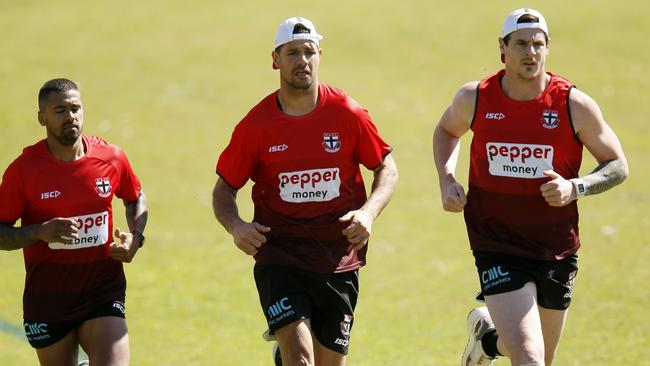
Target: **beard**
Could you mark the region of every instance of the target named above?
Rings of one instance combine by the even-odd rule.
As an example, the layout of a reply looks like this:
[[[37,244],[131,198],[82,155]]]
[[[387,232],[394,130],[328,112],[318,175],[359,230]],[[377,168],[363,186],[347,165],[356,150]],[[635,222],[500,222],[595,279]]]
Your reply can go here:
[[[72,128],[69,123],[62,126],[58,134],[53,131],[48,127],[51,136],[53,136],[57,141],[60,144],[67,147],[72,146],[77,142],[81,135],[82,128],[80,127],[76,128]]]
[[[313,71],[305,76],[300,77],[296,75],[296,72],[302,70],[294,69],[291,73],[282,77],[285,84],[296,90],[301,91],[305,91],[312,88],[314,84],[316,79],[315,74]]]
[[[294,79],[290,80],[285,80],[287,84],[295,89],[304,90],[310,89],[314,83],[314,79],[312,78],[308,78],[306,79],[302,79],[298,80]]]

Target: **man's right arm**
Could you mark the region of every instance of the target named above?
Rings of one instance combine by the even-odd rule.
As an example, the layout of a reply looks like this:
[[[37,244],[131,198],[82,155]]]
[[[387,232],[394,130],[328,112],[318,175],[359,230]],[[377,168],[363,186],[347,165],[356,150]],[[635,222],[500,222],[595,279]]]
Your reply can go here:
[[[29,225],[25,227],[17,227],[4,223],[0,223],[0,250],[11,250],[20,249],[24,247],[40,240],[47,242],[58,242],[70,244],[78,237],[78,230],[75,219],[61,218],[55,218],[44,223],[40,224]]]
[[[264,234],[270,231],[270,228],[255,222],[249,223],[243,221],[239,215],[236,199],[237,191],[231,187],[220,177],[216,183],[212,195],[213,209],[215,216],[220,223],[233,237],[234,242],[240,250],[249,255],[255,255],[262,244],[266,242],[266,238]]]
[[[455,180],[455,171],[459,154],[460,138],[469,130],[476,105],[476,92],[477,82],[469,82],[461,87],[455,96],[452,103],[443,114],[435,129],[433,139],[433,153],[440,184],[442,202],[444,210],[452,212],[461,212],[467,202],[465,193],[461,184]]]
[[[7,250],[5,251],[20,249],[31,243],[38,241],[37,234],[37,226],[33,225],[17,228],[5,223],[0,223],[0,250]]]

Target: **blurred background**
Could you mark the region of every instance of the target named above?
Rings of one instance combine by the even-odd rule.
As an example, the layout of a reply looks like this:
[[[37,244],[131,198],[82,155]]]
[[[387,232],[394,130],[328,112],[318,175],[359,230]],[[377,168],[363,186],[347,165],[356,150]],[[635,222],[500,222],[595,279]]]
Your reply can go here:
[[[46,80],[62,76],[78,82],[85,105],[85,134],[98,135],[124,148],[148,195],[150,212],[146,246],[126,268],[128,278],[127,309],[133,365],[271,365],[271,345],[260,338],[266,327],[252,276],[253,260],[239,251],[213,216],[210,203],[216,162],[234,127],[253,105],[279,87],[279,73],[271,69],[271,53],[278,24],[289,16],[309,17],[324,36],[320,80],[343,89],[368,109],[384,138],[394,146],[401,179],[393,201],[374,225],[367,266],[361,271],[361,289],[348,365],[457,365],[466,342],[465,320],[479,286],[461,215],[442,212],[431,150],[431,131],[458,88],[465,82],[480,79],[500,68],[498,38],[505,14],[526,5],[540,10],[548,21],[551,39],[547,70],[567,77],[599,103],[606,118],[621,140],[630,164],[631,178],[612,191],[580,200],[582,249],[574,299],[556,361],[558,365],[650,365],[648,321],[650,262],[648,168],[649,142],[648,115],[650,7],[646,1],[558,1],[400,1],[375,0],[311,2],[297,1],[138,1],[0,1],[0,172],[4,170],[23,149],[46,136],[36,119],[38,90]],[[37,365],[36,355],[22,335],[22,290],[25,278],[21,251],[0,252],[0,365]],[[251,218],[250,183],[238,195],[242,217]],[[457,176],[466,183],[469,135],[464,140]],[[122,203],[114,201],[116,223],[125,228]],[[597,166],[586,152],[582,174]]]

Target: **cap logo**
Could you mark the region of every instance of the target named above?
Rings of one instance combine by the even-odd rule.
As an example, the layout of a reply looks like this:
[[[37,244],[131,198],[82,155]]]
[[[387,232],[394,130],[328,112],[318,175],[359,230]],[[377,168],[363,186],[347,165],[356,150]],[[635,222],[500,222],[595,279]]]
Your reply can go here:
[[[522,8],[512,12],[507,16],[502,29],[501,36],[503,38],[520,29],[526,29],[531,28],[542,30],[548,37],[548,27],[546,21],[541,13],[533,9],[527,8]]]
[[[323,36],[317,33],[314,25],[307,19],[299,17],[293,17],[284,21],[277,30],[274,47],[277,48],[284,44],[296,40],[306,40],[314,42],[318,45],[319,41],[323,39]]]
[[[311,32],[311,30],[304,25],[300,23],[299,23],[294,26],[292,34],[310,34]]]
[[[528,23],[539,23],[539,18],[531,14],[524,14],[518,18],[517,23],[517,24]]]

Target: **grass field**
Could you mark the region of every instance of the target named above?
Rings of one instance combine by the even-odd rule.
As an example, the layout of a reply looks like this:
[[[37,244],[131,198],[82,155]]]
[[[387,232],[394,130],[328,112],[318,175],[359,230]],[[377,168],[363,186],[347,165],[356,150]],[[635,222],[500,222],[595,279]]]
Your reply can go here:
[[[650,147],[648,91],[650,56],[648,43],[650,4],[641,0],[624,2],[598,1],[403,1],[376,0],[311,2],[223,1],[12,1],[0,1],[0,172],[27,146],[46,135],[36,120],[36,93],[44,81],[61,75],[79,82],[85,105],[85,133],[99,135],[125,148],[149,198],[150,212],[146,247],[127,268],[129,284],[127,302],[133,365],[271,365],[271,346],[260,339],[265,326],[252,277],[252,260],[239,252],[211,214],[210,193],[215,180],[214,165],[234,126],[256,102],[278,86],[278,74],[271,69],[270,53],[277,25],[291,15],[310,17],[324,36],[320,78],[345,90],[369,109],[383,136],[394,146],[401,179],[392,203],[375,224],[368,265],[361,273],[361,292],[348,365],[456,365],[466,341],[465,320],[478,285],[461,215],[442,213],[431,155],[431,135],[434,125],[460,85],[500,68],[497,39],[504,16],[511,10],[529,4],[546,14],[552,39],[547,69],[566,76],[597,100],[622,142],[632,168],[629,180],[609,193],[580,200],[582,249],[574,299],[556,365],[650,365],[650,265],[650,204],[648,159]],[[21,251],[0,253],[0,365],[36,365],[35,352],[19,337],[24,270]],[[250,185],[238,195],[243,216],[251,217]],[[467,155],[464,150],[458,176],[466,181]],[[123,209],[116,201],[116,220],[124,228]],[[583,164],[583,174],[596,166],[589,157]]]

